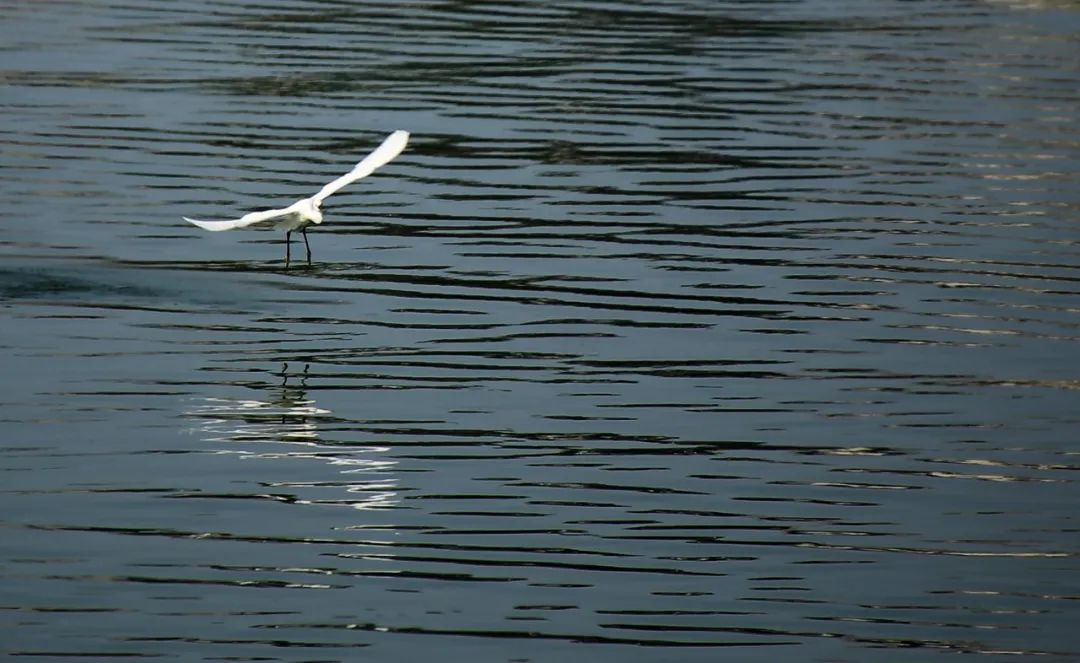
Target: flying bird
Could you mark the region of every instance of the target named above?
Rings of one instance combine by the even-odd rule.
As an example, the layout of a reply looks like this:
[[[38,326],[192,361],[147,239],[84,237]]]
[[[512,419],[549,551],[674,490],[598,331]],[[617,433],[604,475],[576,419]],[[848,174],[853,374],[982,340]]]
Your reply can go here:
[[[410,134],[403,130],[397,130],[388,136],[378,148],[354,166],[352,170],[325,185],[313,196],[299,200],[288,207],[248,213],[235,220],[201,220],[183,217],[187,221],[208,231],[221,231],[254,226],[267,226],[286,231],[286,250],[285,269],[289,268],[291,235],[293,231],[299,230],[303,236],[307,252],[307,263],[311,265],[311,252],[306,232],[310,225],[323,223],[323,215],[320,207],[325,199],[348,184],[367,176],[399,155],[406,147]]]

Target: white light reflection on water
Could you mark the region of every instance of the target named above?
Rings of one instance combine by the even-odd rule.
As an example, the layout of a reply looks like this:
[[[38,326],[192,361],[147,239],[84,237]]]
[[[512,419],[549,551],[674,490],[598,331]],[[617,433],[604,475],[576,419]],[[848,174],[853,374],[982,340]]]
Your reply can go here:
[[[300,492],[323,492],[327,489],[349,493],[349,498],[315,498],[297,497],[288,501],[298,504],[346,506],[357,509],[390,508],[400,501],[392,471],[398,461],[379,459],[380,455],[389,451],[388,447],[364,445],[338,445],[325,443],[320,439],[319,424],[333,420],[333,411],[318,407],[314,399],[307,397],[306,384],[308,366],[300,374],[289,374],[287,365],[282,368],[282,382],[273,398],[262,400],[207,397],[186,410],[186,415],[200,421],[197,431],[207,442],[241,445],[217,450],[219,454],[235,455],[244,460],[318,461],[338,470],[340,475],[348,475],[348,479],[324,481],[273,481],[266,484],[273,489]],[[288,446],[289,450],[280,450],[279,446]]]

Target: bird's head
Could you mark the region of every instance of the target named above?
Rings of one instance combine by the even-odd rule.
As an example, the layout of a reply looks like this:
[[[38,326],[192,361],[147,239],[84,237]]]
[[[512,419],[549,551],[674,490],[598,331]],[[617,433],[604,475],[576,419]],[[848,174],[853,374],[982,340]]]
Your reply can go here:
[[[321,211],[319,203],[309,198],[298,202],[297,205],[297,210],[313,224],[321,224],[323,220],[323,215]]]

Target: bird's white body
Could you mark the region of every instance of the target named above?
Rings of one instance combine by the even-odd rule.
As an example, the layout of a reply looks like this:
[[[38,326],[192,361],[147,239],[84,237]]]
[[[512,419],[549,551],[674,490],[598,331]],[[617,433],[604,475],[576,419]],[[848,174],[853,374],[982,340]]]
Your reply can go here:
[[[321,205],[326,198],[345,186],[370,174],[396,157],[404,150],[409,138],[409,133],[400,129],[388,136],[378,148],[354,166],[351,171],[325,185],[313,196],[299,200],[287,207],[248,213],[238,219],[217,221],[209,220],[201,220],[183,217],[187,221],[208,231],[220,231],[257,226],[267,226],[287,232],[287,250],[289,234],[297,230],[305,233],[306,244],[306,228],[312,225],[322,224],[323,218]],[[310,264],[310,248],[308,248],[308,259]],[[285,263],[288,265],[288,250]]]

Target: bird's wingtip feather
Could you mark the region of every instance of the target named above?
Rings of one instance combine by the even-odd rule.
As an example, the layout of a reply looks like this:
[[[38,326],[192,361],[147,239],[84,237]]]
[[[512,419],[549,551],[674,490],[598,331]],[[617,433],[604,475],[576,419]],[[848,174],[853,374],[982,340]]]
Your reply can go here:
[[[209,231],[215,231],[228,230],[235,226],[235,222],[225,221],[207,221],[190,218],[185,216],[183,219],[196,226]]]

